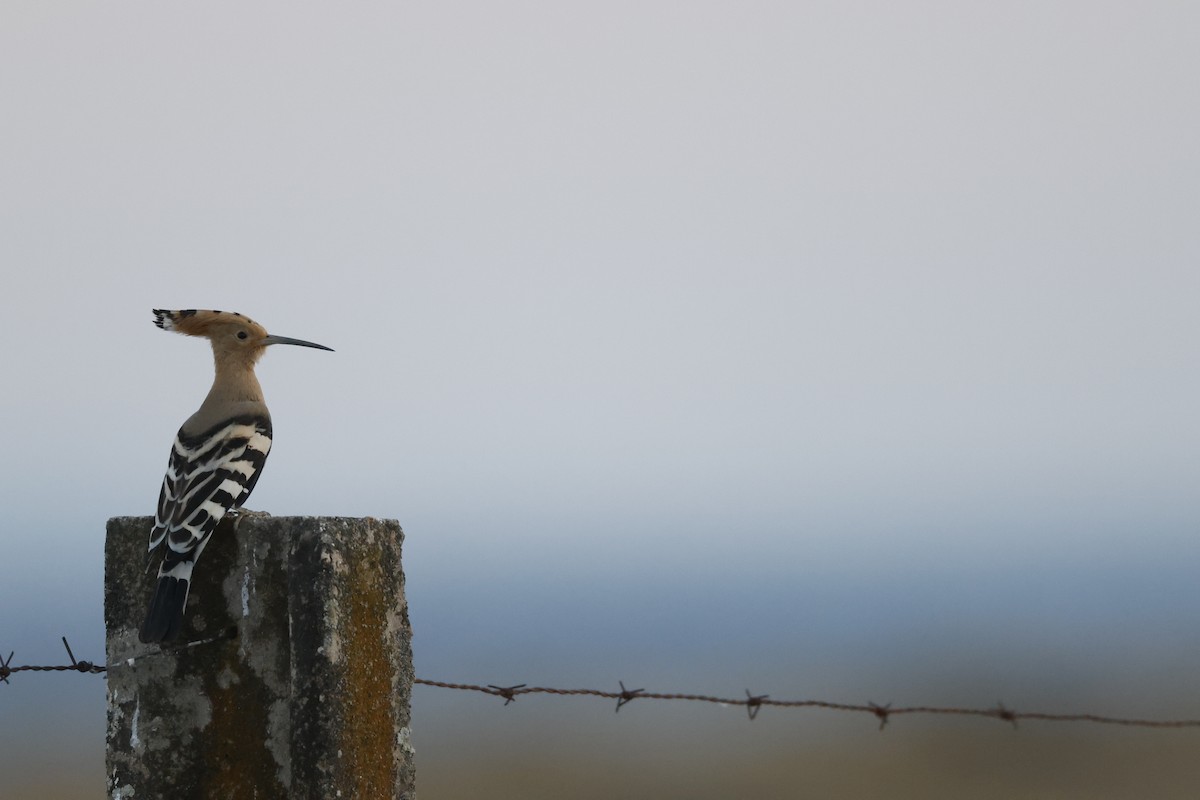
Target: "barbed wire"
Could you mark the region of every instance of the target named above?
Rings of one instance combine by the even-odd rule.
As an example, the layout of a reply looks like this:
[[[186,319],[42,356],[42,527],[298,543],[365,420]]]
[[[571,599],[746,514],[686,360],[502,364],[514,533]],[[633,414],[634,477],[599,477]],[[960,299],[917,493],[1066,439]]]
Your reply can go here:
[[[990,708],[978,708],[939,706],[915,706],[895,707],[891,704],[882,705],[869,701],[865,704],[842,703],[820,700],[776,700],[767,695],[755,695],[746,690],[744,699],[692,694],[647,692],[643,689],[627,689],[621,681],[619,692],[590,689],[563,689],[520,684],[512,686],[457,684],[416,678],[414,682],[421,685],[487,694],[503,698],[506,705],[527,694],[544,694],[560,696],[591,696],[617,700],[615,711],[636,699],[693,701],[735,707],[745,707],[752,721],[763,707],[794,708],[807,708],[847,712],[868,713],[878,718],[881,731],[893,715],[938,715],[971,716],[999,719],[1015,725],[1021,720],[1060,722],[1081,722],[1147,728],[1200,728],[1200,719],[1176,719],[1160,720],[1116,717],[1087,713],[1058,713],[1016,711],[1000,704]]]
[[[691,701],[729,707],[744,707],[750,720],[754,720],[764,707],[785,708],[802,708],[870,714],[879,720],[879,729],[883,730],[892,717],[903,715],[969,716],[997,719],[1016,726],[1022,720],[1049,722],[1086,723],[1143,728],[1170,729],[1200,728],[1200,719],[1151,719],[1108,716],[1091,713],[1052,713],[1037,711],[1018,711],[1001,704],[987,708],[943,706],[894,706],[869,701],[865,704],[845,703],[821,700],[777,700],[765,694],[755,696],[747,688],[744,699],[694,694],[649,692],[643,688],[629,689],[619,680],[620,691],[589,689],[567,689],[519,684],[510,686],[465,684],[414,678],[414,684],[443,689],[480,693],[502,698],[506,707],[520,696],[538,694],[560,697],[579,696],[616,700],[615,712],[635,700]],[[8,683],[11,675],[24,671],[71,672],[102,674],[108,670],[107,666],[75,658],[66,637],[61,637],[71,664],[50,666],[12,665],[13,651],[6,658],[0,657],[0,683]],[[219,636],[187,645],[201,644],[229,637]]]
[[[14,673],[26,671],[74,671],[83,673],[98,674],[106,672],[108,667],[88,661],[77,661],[74,656],[65,636],[61,639],[72,664],[66,665],[40,666],[28,665],[11,666],[11,662],[16,652],[11,650],[7,658],[0,656],[0,682],[9,683],[8,677]]]

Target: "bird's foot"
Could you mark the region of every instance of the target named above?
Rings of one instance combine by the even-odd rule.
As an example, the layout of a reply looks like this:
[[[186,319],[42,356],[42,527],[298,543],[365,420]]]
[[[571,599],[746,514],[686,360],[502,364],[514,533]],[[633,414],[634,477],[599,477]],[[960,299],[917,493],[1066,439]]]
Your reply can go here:
[[[240,526],[241,520],[248,517],[263,518],[268,518],[271,516],[268,512],[262,511],[254,511],[242,508],[243,509],[232,509],[226,512],[226,518],[231,520],[235,534]]]
[[[227,512],[227,516],[232,516],[235,518],[243,516],[250,517],[269,518],[271,514],[265,511],[256,511],[243,508],[238,509],[232,509]]]

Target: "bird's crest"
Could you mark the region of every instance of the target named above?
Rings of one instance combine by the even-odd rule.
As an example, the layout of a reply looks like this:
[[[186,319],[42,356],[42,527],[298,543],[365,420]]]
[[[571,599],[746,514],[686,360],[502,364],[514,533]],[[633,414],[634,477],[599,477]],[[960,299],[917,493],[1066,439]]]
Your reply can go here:
[[[195,309],[177,310],[153,309],[155,325],[164,330],[195,336],[210,336],[215,327],[235,323],[247,324],[253,328],[261,330],[261,336],[265,336],[267,332],[251,319],[240,313],[215,310],[199,310]]]

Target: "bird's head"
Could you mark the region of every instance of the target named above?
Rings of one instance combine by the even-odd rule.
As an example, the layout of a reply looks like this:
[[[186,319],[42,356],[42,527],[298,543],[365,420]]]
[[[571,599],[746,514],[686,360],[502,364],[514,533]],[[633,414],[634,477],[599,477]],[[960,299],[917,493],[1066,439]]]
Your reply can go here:
[[[242,361],[252,366],[261,356],[267,346],[274,344],[290,344],[332,351],[327,346],[288,337],[270,335],[262,326],[240,313],[214,310],[166,310],[154,309],[155,323],[160,329],[209,338],[217,361],[227,360]]]

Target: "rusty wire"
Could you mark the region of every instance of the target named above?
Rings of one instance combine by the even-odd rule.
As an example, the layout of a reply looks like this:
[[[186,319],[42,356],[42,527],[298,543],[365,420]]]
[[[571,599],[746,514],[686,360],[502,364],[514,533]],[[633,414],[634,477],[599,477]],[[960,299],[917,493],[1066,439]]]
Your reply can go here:
[[[25,671],[73,671],[92,674],[99,674],[107,671],[107,666],[97,665],[89,661],[77,661],[74,656],[65,636],[61,638],[71,663],[67,665],[42,666],[26,665],[11,666],[11,662],[16,652],[11,650],[7,658],[0,656],[0,682],[9,683],[8,677],[14,673]]]
[[[464,684],[414,678],[414,684],[437,688],[480,693],[503,698],[506,706],[516,701],[519,696],[537,694],[561,697],[584,696],[616,700],[615,712],[635,700],[672,700],[698,702],[746,709],[749,719],[754,720],[764,707],[783,708],[804,708],[870,714],[879,720],[879,729],[883,729],[893,716],[908,715],[973,716],[1000,720],[1016,726],[1019,721],[1029,721],[1087,723],[1144,728],[1169,729],[1200,728],[1200,719],[1151,719],[1118,717],[1087,713],[1054,713],[1012,710],[1001,704],[987,708],[939,706],[914,706],[894,707],[890,704],[882,705],[869,701],[865,704],[845,703],[820,700],[776,700],[765,694],[755,695],[746,689],[744,699],[695,694],[647,692],[644,688],[629,689],[619,680],[619,691],[588,689],[567,689],[520,684],[507,686]],[[0,683],[9,683],[9,677],[17,672],[31,671],[100,674],[107,672],[108,666],[76,660],[66,638],[61,638],[71,663],[52,666],[12,665],[14,653],[10,652],[7,658],[0,656]],[[219,636],[196,644],[208,643],[229,637]]]
[[[747,689],[745,698],[732,698],[693,694],[648,692],[643,689],[628,690],[620,681],[620,692],[589,689],[564,689],[521,684],[510,686],[459,684],[415,678],[415,684],[447,689],[476,692],[501,697],[507,705],[523,695],[540,694],[559,696],[593,696],[617,701],[616,712],[635,699],[694,701],[732,707],[745,707],[752,721],[763,707],[792,708],[806,708],[871,714],[879,720],[881,730],[894,715],[945,715],[972,716],[998,719],[1015,725],[1021,720],[1061,722],[1081,722],[1147,728],[1200,728],[1200,719],[1158,720],[1114,717],[1088,713],[1077,714],[1015,711],[1000,704],[990,708],[927,706],[896,707],[869,702],[865,704],[842,703],[819,700],[775,700],[766,695],[754,695]]]

